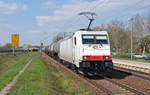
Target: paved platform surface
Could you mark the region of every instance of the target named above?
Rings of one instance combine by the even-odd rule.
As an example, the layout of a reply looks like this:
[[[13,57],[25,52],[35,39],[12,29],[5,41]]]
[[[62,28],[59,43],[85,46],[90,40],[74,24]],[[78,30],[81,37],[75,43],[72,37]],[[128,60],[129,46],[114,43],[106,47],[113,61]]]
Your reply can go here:
[[[143,62],[131,61],[127,60],[113,59],[114,66],[120,67],[133,70],[139,71],[147,73],[150,73],[150,63]]]

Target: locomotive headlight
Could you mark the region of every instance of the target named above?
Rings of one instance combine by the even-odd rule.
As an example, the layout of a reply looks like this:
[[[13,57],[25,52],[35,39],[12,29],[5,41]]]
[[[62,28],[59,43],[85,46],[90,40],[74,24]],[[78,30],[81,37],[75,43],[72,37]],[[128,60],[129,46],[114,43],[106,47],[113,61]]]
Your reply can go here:
[[[103,59],[107,59],[105,60],[109,59],[109,56],[104,56]]]
[[[90,59],[90,57],[89,56],[85,56],[82,58],[86,59]]]
[[[105,59],[109,59],[109,56],[106,56]]]

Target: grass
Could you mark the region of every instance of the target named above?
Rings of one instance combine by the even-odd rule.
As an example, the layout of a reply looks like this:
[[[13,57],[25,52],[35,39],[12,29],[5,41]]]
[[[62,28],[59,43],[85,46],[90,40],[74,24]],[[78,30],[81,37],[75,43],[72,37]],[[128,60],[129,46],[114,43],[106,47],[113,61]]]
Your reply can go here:
[[[23,67],[28,60],[29,59],[25,54],[21,54],[16,56],[10,55],[6,55],[8,56],[4,55],[0,56],[0,90],[6,86],[6,84],[8,84],[13,78]]]
[[[0,55],[0,75],[3,73],[9,68],[13,65],[19,60],[17,59],[21,59],[25,57],[27,55],[24,53],[20,54],[16,55],[18,56],[8,55]]]
[[[70,84],[74,86],[75,88],[76,86],[75,90],[75,94],[73,95],[93,95],[92,92],[93,91],[87,91],[86,86],[85,84],[79,81],[74,77],[69,75],[67,75],[67,79],[70,81],[68,82],[73,84]]]
[[[92,95],[92,93],[86,89],[85,85],[81,83],[76,79],[72,77],[61,72],[57,72],[59,71],[49,63],[48,63],[44,61],[38,57],[36,57],[31,63],[27,69],[25,71],[18,79],[16,84],[12,90],[6,95]]]
[[[112,57],[112,58],[125,60],[131,60],[131,59],[129,54],[118,54]],[[150,60],[146,60],[143,58],[133,58],[132,60],[134,61],[145,62],[150,63]]]

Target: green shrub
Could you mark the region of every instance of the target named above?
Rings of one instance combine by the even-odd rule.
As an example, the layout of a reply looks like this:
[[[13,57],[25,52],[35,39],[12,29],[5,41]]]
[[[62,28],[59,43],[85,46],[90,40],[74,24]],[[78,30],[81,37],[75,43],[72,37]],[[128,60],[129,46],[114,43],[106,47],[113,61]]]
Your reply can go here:
[[[132,56],[129,54],[116,54],[118,55],[114,55],[113,58],[130,58]]]

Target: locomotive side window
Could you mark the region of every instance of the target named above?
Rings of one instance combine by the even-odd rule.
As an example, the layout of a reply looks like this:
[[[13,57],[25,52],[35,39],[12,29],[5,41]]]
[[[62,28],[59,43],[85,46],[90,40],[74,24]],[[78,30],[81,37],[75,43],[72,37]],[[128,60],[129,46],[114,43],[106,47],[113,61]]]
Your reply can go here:
[[[74,39],[74,43],[76,46],[76,36]]]
[[[108,44],[108,42],[107,35],[82,35],[82,43],[85,44]]]

